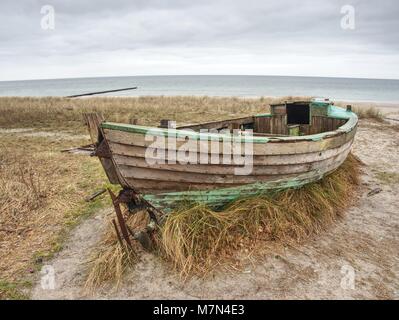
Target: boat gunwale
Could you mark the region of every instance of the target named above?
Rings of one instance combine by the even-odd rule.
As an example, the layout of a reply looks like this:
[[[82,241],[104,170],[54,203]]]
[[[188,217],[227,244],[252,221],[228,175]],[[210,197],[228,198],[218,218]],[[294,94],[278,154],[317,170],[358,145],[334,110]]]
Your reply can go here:
[[[261,136],[234,135],[223,133],[198,132],[186,129],[162,128],[147,126],[129,124],[125,124],[105,121],[100,124],[102,129],[130,132],[141,134],[148,134],[154,136],[162,136],[180,138],[184,138],[189,137],[196,140],[213,141],[226,141],[247,142],[263,144],[264,143],[287,142],[316,141],[346,133],[348,133],[355,129],[358,122],[358,117],[354,112],[338,107],[331,105],[328,111],[327,117],[334,119],[348,120],[347,122],[333,131],[328,131],[320,133],[308,135],[298,136],[265,137]],[[266,116],[264,115],[255,115],[254,118]]]

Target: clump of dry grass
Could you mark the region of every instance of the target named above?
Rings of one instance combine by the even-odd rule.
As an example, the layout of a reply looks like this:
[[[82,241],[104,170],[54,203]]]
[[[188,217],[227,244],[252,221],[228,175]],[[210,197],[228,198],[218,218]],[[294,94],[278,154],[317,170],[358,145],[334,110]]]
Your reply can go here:
[[[25,158],[21,157],[11,157],[8,159],[4,159],[0,165],[0,208],[1,212],[6,212],[11,209],[19,213],[21,217],[27,214],[32,210],[38,209],[44,202],[50,191],[44,177],[42,172],[40,172],[34,168],[32,163]],[[3,214],[0,218],[4,218],[7,216]],[[7,152],[7,148],[3,147],[3,150]]]
[[[129,266],[133,265],[137,257],[134,251],[129,248],[126,243],[120,244],[116,241],[112,233],[108,232],[106,238],[101,242],[101,246],[90,262],[91,268],[85,284],[85,287],[89,292],[107,282],[114,281],[118,287],[124,273]]]
[[[215,211],[201,204],[188,205],[170,214],[156,236],[157,252],[173,265],[176,270],[180,272],[183,279],[194,274],[204,275],[212,271],[217,266],[230,260],[239,249],[254,250],[259,247],[259,243],[296,244],[324,230],[342,215],[343,210],[351,203],[354,197],[354,191],[359,182],[359,161],[351,154],[341,167],[333,173],[318,182],[307,185],[299,189],[292,189],[273,194],[268,194],[236,201],[221,211]],[[91,267],[86,284],[86,288],[92,289],[101,285],[105,282],[114,281],[119,284],[124,271],[136,261],[134,253],[120,246],[113,228],[111,224],[100,245],[99,250],[91,262]],[[128,225],[137,227],[137,218],[129,216]]]
[[[358,118],[361,119],[368,119],[375,120],[379,122],[384,122],[384,116],[383,112],[379,109],[378,105],[374,103],[358,102],[354,105],[352,105],[352,111],[357,114]],[[343,101],[336,101],[338,102],[334,102],[334,104],[342,108],[346,109],[348,103]]]
[[[136,262],[138,257],[136,251],[139,248],[137,243],[133,242],[133,248],[128,247],[125,241],[123,241],[122,246],[118,239],[112,222],[110,221],[107,229],[103,236],[103,238],[92,256],[88,262],[88,275],[85,283],[85,287],[88,292],[92,292],[95,289],[106,283],[112,282],[118,287],[126,270]],[[126,216],[126,223],[133,231],[142,229],[148,224],[148,215],[144,212],[139,212],[135,214]]]
[[[181,209],[169,216],[161,230],[160,241],[164,255],[185,278],[193,273],[200,274],[206,274],[228,257],[232,256],[234,251],[243,247],[249,250],[255,249],[260,240],[276,242],[282,244],[299,243],[307,238],[324,230],[336,220],[350,203],[354,195],[353,191],[358,183],[358,162],[353,156],[349,156],[345,163],[335,172],[318,182],[296,189],[287,190],[273,195],[266,195],[237,201],[226,208],[221,212],[216,212],[202,205]]]
[[[358,115],[359,119],[371,119],[375,120],[379,122],[383,122],[384,120],[384,116],[382,112],[377,108],[373,106],[368,106],[370,107],[356,107],[352,110]]]

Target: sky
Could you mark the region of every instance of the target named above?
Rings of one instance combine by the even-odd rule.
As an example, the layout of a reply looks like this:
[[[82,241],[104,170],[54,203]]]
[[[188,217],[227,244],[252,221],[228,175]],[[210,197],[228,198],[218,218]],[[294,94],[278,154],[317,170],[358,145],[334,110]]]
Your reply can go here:
[[[95,0],[66,1],[56,0],[0,0],[0,80],[40,79],[107,76],[162,75],[276,75],[375,78],[399,79],[399,0],[291,0],[266,1],[262,0],[231,1],[225,0]]]

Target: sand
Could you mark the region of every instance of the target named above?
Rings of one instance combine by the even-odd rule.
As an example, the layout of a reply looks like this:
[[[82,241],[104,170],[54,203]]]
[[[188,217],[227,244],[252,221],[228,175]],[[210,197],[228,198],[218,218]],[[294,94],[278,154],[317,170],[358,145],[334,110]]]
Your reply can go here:
[[[48,264],[55,269],[55,289],[43,289],[39,278],[31,293],[32,299],[83,299],[87,298],[144,299],[399,299],[399,212],[397,206],[399,195],[399,131],[388,123],[380,123],[367,120],[361,120],[356,138],[353,151],[364,163],[362,181],[358,201],[334,227],[297,248],[290,247],[273,253],[269,252],[260,258],[249,263],[241,270],[227,272],[222,270],[204,279],[194,278],[183,283],[167,264],[154,255],[142,252],[140,261],[132,271],[128,272],[120,288],[109,286],[98,290],[93,294],[87,294],[83,289],[87,261],[100,238],[112,209],[103,210],[85,221],[73,231],[63,250]],[[399,119],[399,112],[393,109],[385,109],[390,117]]]

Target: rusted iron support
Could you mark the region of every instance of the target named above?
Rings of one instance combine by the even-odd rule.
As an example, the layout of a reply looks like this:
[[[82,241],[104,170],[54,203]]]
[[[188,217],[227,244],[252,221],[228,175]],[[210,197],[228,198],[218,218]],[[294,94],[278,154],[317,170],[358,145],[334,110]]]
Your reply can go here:
[[[119,192],[118,199],[119,203],[123,203],[127,205],[130,213],[134,213],[141,210],[145,209],[148,213],[151,219],[158,223],[160,218],[164,213],[157,209],[146,200],[145,200],[141,194],[132,189],[124,189]]]
[[[117,196],[109,189],[108,190],[114,206],[118,222],[120,229],[120,233],[115,220],[113,222],[119,242],[122,243],[122,237],[128,244],[130,248],[132,245],[130,240],[130,236],[135,240],[136,240],[147,250],[152,250],[152,244],[149,234],[155,230],[160,220],[164,214],[155,208],[149,203],[138,193],[131,189],[122,189]],[[141,210],[146,210],[150,217],[150,221],[144,229],[134,233],[126,223],[121,210],[120,205],[122,203],[126,205],[130,213],[133,214]]]
[[[102,140],[96,147],[92,155],[98,157],[110,159],[111,157],[111,153],[107,144],[105,141],[106,140]]]
[[[123,248],[123,246],[122,239],[115,220],[116,219],[112,219],[112,222],[114,226],[115,230],[118,240],[118,241]]]
[[[118,221],[121,232],[124,239],[131,248],[132,246],[129,236],[128,230],[124,219],[122,213],[119,202],[115,194],[109,189],[108,190],[108,191],[111,197],[114,207]]]

